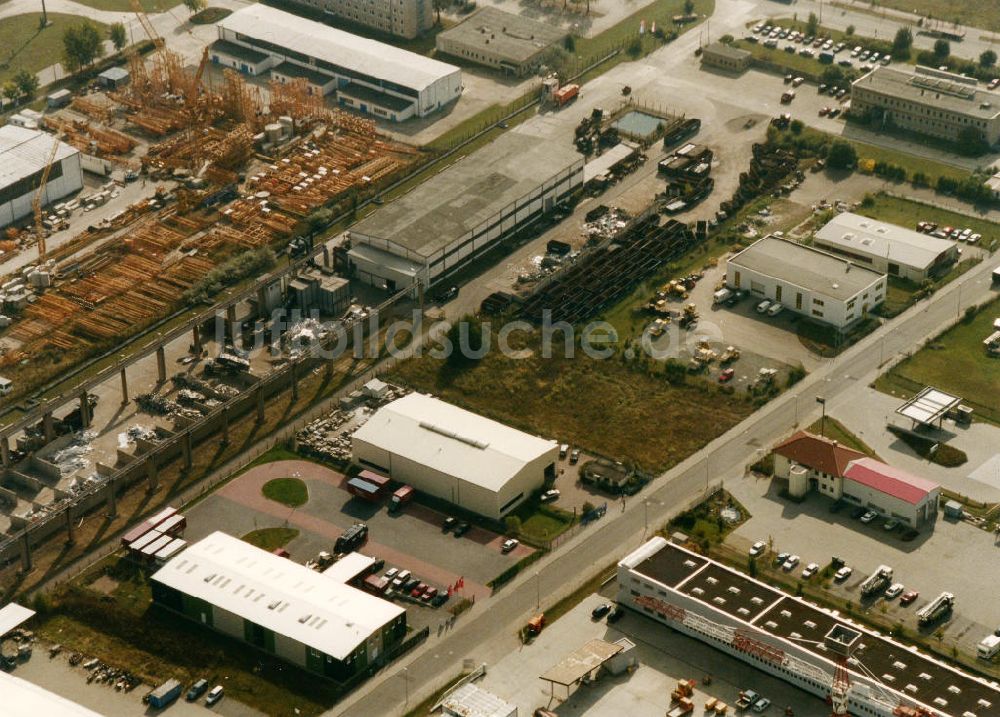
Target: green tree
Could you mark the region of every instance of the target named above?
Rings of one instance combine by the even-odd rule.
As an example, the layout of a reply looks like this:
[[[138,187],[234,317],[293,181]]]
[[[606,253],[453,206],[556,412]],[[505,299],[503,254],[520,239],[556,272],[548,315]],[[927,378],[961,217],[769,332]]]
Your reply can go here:
[[[981,130],[971,126],[965,126],[958,132],[957,142],[958,148],[961,153],[967,156],[978,156],[985,153],[989,148]]]
[[[64,56],[64,63],[69,72],[75,72],[83,67],[88,66],[104,54],[103,39],[96,25],[91,20],[85,20],[79,24],[67,28],[63,34]]]
[[[908,59],[913,42],[913,34],[909,27],[904,26],[898,29],[894,38],[892,46],[892,57],[899,59]]]
[[[435,23],[440,25],[441,19],[441,12],[447,5],[447,0],[433,0],[432,5],[436,15]]]
[[[676,359],[668,358],[664,364],[664,375],[667,381],[674,385],[682,384],[686,381],[687,371],[686,366]]]
[[[13,80],[22,96],[29,98],[33,97],[39,86],[39,80],[35,74],[25,69],[21,69],[14,75]]]
[[[516,516],[507,516],[505,519],[506,534],[510,537],[518,537],[522,528],[522,522],[520,518]]]
[[[123,23],[117,22],[111,25],[109,29],[109,37],[116,51],[120,52],[127,45],[127,36],[126,29]]]
[[[857,161],[857,154],[855,148],[848,142],[841,140],[835,140],[831,145],[828,153],[827,160],[828,166],[834,169],[850,169],[854,167]]]
[[[830,65],[825,67],[821,75],[821,81],[826,84],[831,85],[840,85],[845,79],[844,69],[836,65]]]
[[[819,30],[819,20],[815,13],[811,12],[808,17],[805,31],[806,35],[817,35]]]
[[[694,4],[695,6],[694,0],[685,0],[684,7],[684,14],[689,15],[693,13],[694,9]]]
[[[856,29],[854,25],[848,25],[846,29],[845,30],[845,35],[848,36],[853,36],[855,32]]]
[[[732,45],[735,41],[734,35],[729,34],[725,34],[719,38],[719,43],[727,45]]]
[[[933,49],[933,53],[936,58],[941,59],[947,58],[950,54],[950,44],[947,40],[939,39],[934,44]]]
[[[1,95],[10,102],[14,102],[19,98],[21,93],[16,83],[12,80],[7,80],[0,89],[0,95]]]
[[[570,53],[574,53],[576,48],[575,44],[575,40],[574,35],[570,34],[565,37],[563,44],[563,48]]]
[[[804,128],[804,124],[801,120],[797,119],[793,119],[790,124],[789,128],[792,134],[796,135],[800,135]]]
[[[451,326],[446,335],[451,344],[451,350],[446,359],[447,363],[453,367],[460,368],[468,366],[478,361],[481,357],[482,350],[488,348],[489,338],[484,335],[482,325],[479,319],[472,315],[465,315]]]
[[[183,0],[183,4],[188,8],[190,14],[193,14],[199,12],[207,7],[207,4],[206,0]]]
[[[981,67],[989,68],[995,66],[998,58],[997,53],[992,50],[987,50],[979,55],[979,63]]]

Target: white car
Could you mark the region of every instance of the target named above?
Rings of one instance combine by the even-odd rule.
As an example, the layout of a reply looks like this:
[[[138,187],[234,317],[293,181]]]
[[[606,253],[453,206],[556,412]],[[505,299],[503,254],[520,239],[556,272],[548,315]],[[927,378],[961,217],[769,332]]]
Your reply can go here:
[[[771,317],[776,316],[782,312],[784,307],[780,302],[774,302],[767,310],[767,315]]]
[[[408,570],[403,570],[397,574],[392,582],[392,586],[398,589],[400,587],[406,583],[411,577],[411,572]]]
[[[209,691],[205,701],[206,706],[212,706],[221,700],[224,694],[224,689],[222,685],[217,685]]]
[[[766,548],[766,543],[762,541],[759,541],[754,543],[750,549],[749,554],[752,557],[756,557],[762,554]]]
[[[764,299],[759,303],[757,304],[756,309],[757,312],[762,314],[766,312],[770,307],[772,302],[768,299]]]
[[[841,582],[845,580],[853,573],[853,569],[848,566],[844,566],[838,570],[835,574],[835,581]]]
[[[969,244],[977,244],[982,238],[981,234],[977,233],[973,233],[967,240]]]
[[[903,592],[905,588],[903,584],[899,583],[893,583],[890,587],[886,589],[884,595],[886,599],[893,599],[899,596]]]
[[[813,562],[807,565],[803,570],[802,575],[803,578],[810,578],[818,572],[820,566]]]
[[[878,514],[874,511],[868,510],[860,519],[861,523],[868,524],[876,519]]]
[[[800,561],[800,557],[796,555],[790,555],[783,565],[783,570],[787,572],[792,570]]]
[[[752,707],[753,711],[759,713],[763,713],[770,706],[771,702],[768,698],[761,698],[754,703]]]
[[[504,554],[508,553],[514,550],[519,544],[518,540],[513,538],[509,538],[503,542],[501,549]]]

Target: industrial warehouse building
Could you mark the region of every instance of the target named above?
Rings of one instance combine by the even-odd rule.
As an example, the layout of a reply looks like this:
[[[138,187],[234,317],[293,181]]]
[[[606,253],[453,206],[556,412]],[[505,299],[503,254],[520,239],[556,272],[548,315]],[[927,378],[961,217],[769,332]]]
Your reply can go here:
[[[382,407],[352,435],[353,460],[390,476],[394,480],[411,485],[418,490],[489,518],[500,519],[542,486],[546,479],[554,479],[559,446],[554,442],[530,435],[426,395],[411,393]]]
[[[14,676],[0,669],[0,696],[3,702],[2,714],[6,717],[102,717],[100,714],[28,681]]]
[[[211,46],[210,55],[213,62],[253,75],[262,75],[269,70],[280,81],[304,76],[315,91],[326,94],[335,90],[339,105],[394,121],[425,116],[458,99],[462,90],[461,70],[457,67],[260,4],[256,4],[240,9],[218,23],[218,40]]]
[[[961,131],[970,127],[976,129],[991,146],[1000,142],[1000,93],[981,88],[976,80],[962,75],[919,66],[912,71],[899,68],[879,66],[853,83],[851,97],[851,115],[868,116],[883,126],[893,126],[952,141],[958,141]]]
[[[741,73],[749,69],[752,57],[750,52],[720,42],[716,42],[705,46],[702,50],[701,61],[702,65],[714,67],[735,73]]]
[[[150,578],[154,602],[200,623],[323,676],[342,681],[384,661],[388,651],[404,639],[406,632],[406,612],[400,607],[341,582],[342,574],[325,575],[221,532],[214,532],[171,560]]]
[[[576,152],[572,145],[535,136],[518,128],[510,131],[482,149],[467,156],[350,228],[351,248],[348,255],[354,273],[359,280],[392,291],[412,286],[418,281],[426,288],[467,264],[557,206],[582,186],[584,178],[584,157]]]
[[[297,5],[314,10],[389,34],[408,39],[413,39],[432,27],[434,21],[433,0],[286,0],[293,5]]]
[[[496,69],[512,75],[521,76],[533,73],[544,63],[547,51],[553,46],[563,42],[568,33],[556,25],[547,24],[519,15],[503,11],[495,7],[487,6],[478,10],[462,22],[436,36],[436,51]]]
[[[32,214],[32,203],[56,140],[54,136],[41,131],[10,125],[0,126],[0,228]],[[60,141],[54,157],[42,200],[43,207],[83,188],[83,178],[80,151]]]
[[[864,216],[845,212],[835,216],[814,235],[814,245],[881,273],[919,283],[929,278],[933,278],[946,270],[959,258],[958,247],[955,242],[940,239],[895,225],[882,223]]]
[[[727,267],[727,286],[748,291],[752,297],[780,302],[786,309],[842,329],[861,319],[885,299],[886,277],[870,269],[860,267],[835,255],[778,237],[766,236],[729,259]]]
[[[889,637],[877,633],[695,553],[655,537],[624,558],[618,565],[618,602],[659,623],[701,641],[749,665],[825,700],[832,693],[838,663],[843,663],[850,676],[845,704],[850,714],[866,717],[896,717],[903,714],[949,715],[953,717],[991,717],[1000,705],[1000,687],[981,678],[972,676]],[[804,714],[820,714],[820,708]]]
[[[883,516],[894,518],[914,528],[934,522],[940,495],[940,486],[932,482],[876,460],[827,438],[800,431],[774,448],[774,475],[789,481],[788,493],[799,498],[814,490],[834,500],[843,500],[853,505],[871,509]]]

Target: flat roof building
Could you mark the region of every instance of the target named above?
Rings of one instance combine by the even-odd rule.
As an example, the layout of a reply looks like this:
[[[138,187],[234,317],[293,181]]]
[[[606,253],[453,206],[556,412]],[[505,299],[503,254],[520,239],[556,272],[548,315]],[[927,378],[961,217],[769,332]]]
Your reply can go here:
[[[719,42],[714,42],[702,48],[701,64],[740,74],[750,68],[752,56],[748,51]]]
[[[814,235],[814,245],[879,272],[919,283],[940,274],[958,260],[958,245],[954,242],[937,238],[895,225],[884,223],[854,213],[844,212],[836,215]]]
[[[413,39],[433,26],[434,18],[433,6],[431,0],[286,0],[292,5],[307,8],[388,34],[408,39]]]
[[[479,687],[471,682],[467,682],[448,694],[441,703],[442,714],[448,717],[517,717],[518,711],[517,706]]]
[[[400,121],[413,117],[423,117],[458,99],[462,90],[461,70],[455,66],[350,33],[261,4],[255,4],[238,10],[218,23],[218,40],[209,51],[213,62],[237,69],[247,74],[258,75],[274,69],[279,80],[305,75],[312,86],[326,93],[335,90],[340,105],[392,121]],[[322,75],[330,79],[327,83],[321,81]],[[291,67],[299,68],[297,75]]]
[[[882,127],[896,127],[953,141],[959,140],[961,131],[970,128],[980,131],[982,138],[992,146],[1000,142],[1000,93],[981,88],[975,79],[957,74],[920,66],[911,71],[894,66],[878,67],[852,83],[851,110],[852,115],[867,116]]]
[[[827,438],[800,431],[773,448],[774,475],[789,482],[788,491],[793,496],[802,497],[811,491],[816,491],[828,498],[873,510],[881,516],[895,519],[915,528],[933,522],[936,516],[940,493],[940,485],[876,460]]]
[[[549,479],[554,479],[558,448],[556,442],[531,435],[424,394],[411,393],[382,407],[352,435],[353,458],[356,462],[390,476],[394,480],[411,485],[418,490],[490,518],[501,519]]]
[[[833,254],[785,239],[768,235],[727,260],[727,285],[732,288],[746,290],[754,297],[778,302],[791,311],[842,329],[856,322],[885,300],[886,276],[869,269],[861,267]]]
[[[99,713],[85,707],[23,679],[19,678],[0,670],[0,695],[3,701],[3,717],[102,717]]]
[[[474,153],[463,158],[409,192],[382,207],[350,228],[351,249],[348,255],[355,275],[362,281],[393,291],[412,286],[418,279],[426,288],[465,266],[572,195],[584,183],[584,159],[569,143],[555,142],[516,128]]]
[[[59,141],[53,135],[37,130],[11,125],[0,126],[0,228],[31,214],[33,210],[32,203],[52,150],[53,143]],[[60,141],[46,185],[42,202],[45,206],[81,189],[83,185],[83,180],[80,151]]]
[[[843,618],[838,614],[788,594],[705,557],[655,537],[624,558],[618,565],[619,603],[822,699],[829,697],[841,656],[850,675],[846,701],[850,714],[871,717],[892,717],[905,714],[947,715],[951,717],[989,717],[1000,704],[1000,688],[986,680],[961,671],[917,649]]]
[[[484,6],[460,23],[436,35],[436,51],[496,69],[512,75],[521,76],[532,73],[544,64],[547,51],[553,46],[563,42],[569,33],[557,25],[545,23],[517,14],[506,12],[492,6]]]
[[[406,630],[406,610],[335,579],[336,573],[322,574],[221,532],[214,532],[172,559],[151,577],[154,602],[205,625],[313,672],[341,681],[386,661],[388,652],[405,638]]]

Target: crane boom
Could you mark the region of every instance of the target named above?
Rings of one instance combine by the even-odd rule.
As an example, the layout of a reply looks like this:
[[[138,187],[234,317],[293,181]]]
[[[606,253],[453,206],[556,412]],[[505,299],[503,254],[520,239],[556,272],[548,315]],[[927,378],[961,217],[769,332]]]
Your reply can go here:
[[[140,0],[129,0],[132,9],[144,31],[152,42],[157,50],[161,49],[165,44],[163,38],[159,36],[145,12],[141,4]]]
[[[45,260],[47,252],[46,243],[42,221],[42,208],[44,195],[47,183],[55,158],[60,142],[58,137],[54,137],[53,145],[48,156],[47,161],[42,173],[39,185],[32,202],[38,249],[39,261]]]

